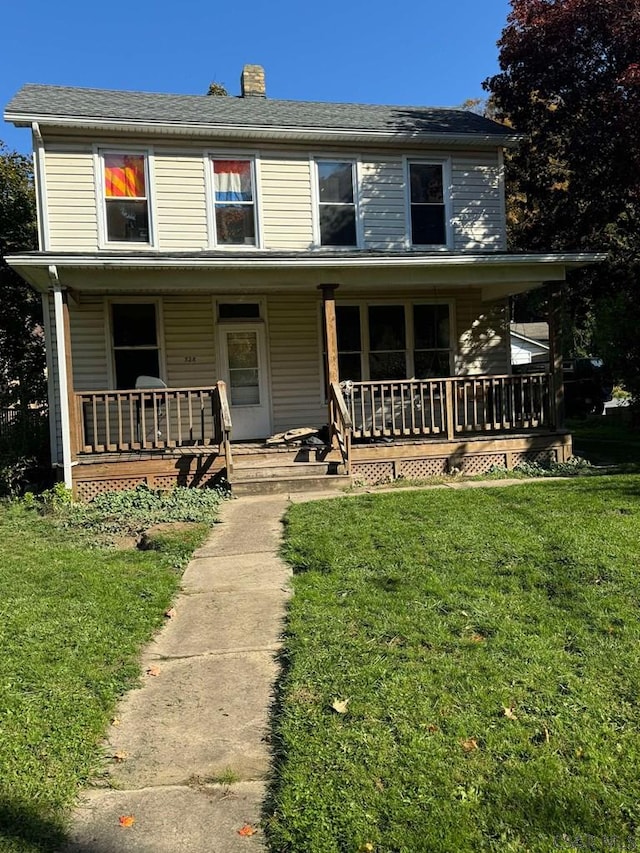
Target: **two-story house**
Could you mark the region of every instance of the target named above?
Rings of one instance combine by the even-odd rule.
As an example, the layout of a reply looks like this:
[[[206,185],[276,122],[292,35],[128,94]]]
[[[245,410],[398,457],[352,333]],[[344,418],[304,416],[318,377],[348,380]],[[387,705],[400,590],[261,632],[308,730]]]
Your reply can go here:
[[[565,460],[572,448],[561,418],[562,389],[557,324],[551,316],[552,372],[522,376],[510,375],[508,295],[563,280],[568,269],[596,260],[596,255],[511,254],[506,251],[503,150],[519,141],[508,128],[463,110],[278,101],[265,97],[264,72],[258,65],[244,67],[241,97],[189,96],[26,85],[6,108],[6,120],[33,130],[40,249],[8,259],[14,268],[42,294],[48,352],[52,458],[81,498],[143,482],[156,486],[205,483],[224,471],[233,484],[260,469],[270,481],[295,474],[342,473],[369,483],[397,476],[420,477],[459,468],[473,473],[542,457]],[[287,451],[263,441],[272,434],[325,425],[326,447]]]

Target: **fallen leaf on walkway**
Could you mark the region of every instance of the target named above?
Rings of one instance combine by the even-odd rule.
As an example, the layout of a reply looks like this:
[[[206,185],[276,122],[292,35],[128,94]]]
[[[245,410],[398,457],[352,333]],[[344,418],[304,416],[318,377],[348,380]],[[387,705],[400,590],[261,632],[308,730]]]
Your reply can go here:
[[[116,717],[111,720],[111,725],[114,726],[119,726],[121,722],[119,718]]]
[[[129,756],[127,752],[125,751],[120,751],[113,754],[113,758],[116,762],[120,763],[126,760]]]
[[[333,710],[340,714],[345,714],[350,700],[348,699],[341,700],[335,697],[331,706]]]
[[[237,834],[243,837],[249,837],[255,834],[258,831],[254,827],[246,823],[241,829],[237,830]]]
[[[175,608],[172,607],[165,611],[164,616],[169,619],[171,619],[175,617],[176,613]]]
[[[465,752],[470,752],[478,749],[478,744],[476,738],[469,738],[461,742],[462,747]]]
[[[119,822],[120,826],[127,828],[132,826],[135,822],[135,817],[132,815],[124,815],[119,817]]]
[[[148,668],[147,667],[146,674],[153,677],[157,677],[160,673],[161,671],[159,667],[155,666],[152,666]]]

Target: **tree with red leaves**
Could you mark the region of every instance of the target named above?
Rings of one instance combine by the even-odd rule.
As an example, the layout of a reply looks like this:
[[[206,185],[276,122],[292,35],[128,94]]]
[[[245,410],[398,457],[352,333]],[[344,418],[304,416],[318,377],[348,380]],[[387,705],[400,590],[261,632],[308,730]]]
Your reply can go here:
[[[608,251],[610,262],[574,275],[567,296],[574,323],[574,347],[582,331],[586,348],[597,349],[614,363],[630,390],[640,397],[640,247],[640,0],[511,0],[512,9],[499,42],[501,73],[484,82],[497,115],[527,136],[509,159],[508,180],[510,241],[513,249],[529,250]]]

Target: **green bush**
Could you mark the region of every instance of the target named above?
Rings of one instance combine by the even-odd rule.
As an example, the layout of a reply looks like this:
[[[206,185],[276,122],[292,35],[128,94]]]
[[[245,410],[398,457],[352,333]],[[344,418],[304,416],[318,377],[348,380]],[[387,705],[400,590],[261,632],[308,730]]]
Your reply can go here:
[[[106,492],[98,496],[89,504],[78,503],[73,500],[70,492],[61,484],[35,498],[27,497],[24,504],[47,514],[55,515],[62,525],[96,534],[103,537],[126,536],[138,536],[145,530],[157,524],[175,522],[188,522],[212,524],[216,519],[220,504],[226,494],[222,489],[192,489],[184,487],[177,487],[170,491],[154,490],[143,484],[131,490]]]

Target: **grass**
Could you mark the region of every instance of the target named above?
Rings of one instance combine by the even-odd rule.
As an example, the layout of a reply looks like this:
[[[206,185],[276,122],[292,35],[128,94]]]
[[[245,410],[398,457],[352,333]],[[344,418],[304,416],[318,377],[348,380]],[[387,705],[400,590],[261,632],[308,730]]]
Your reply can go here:
[[[0,505],[0,749],[0,852],[31,853],[58,849],[68,812],[79,790],[95,772],[101,756],[100,743],[119,696],[138,680],[138,651],[163,621],[163,615],[178,587],[181,567],[210,528],[202,523],[179,533],[164,532],[148,551],[120,550],[92,546],[95,530],[64,529],[64,508],[53,517],[45,517],[19,503]]]
[[[295,593],[290,608],[274,736],[278,764],[267,826],[272,849],[278,853],[374,851],[378,853],[503,851],[537,853],[578,849],[609,850],[636,849],[640,831],[640,641],[638,555],[640,551],[640,476],[578,479],[481,490],[393,493],[297,505],[289,511],[285,554],[295,568]],[[344,714],[331,708],[335,700],[349,700]]]
[[[595,465],[626,465],[630,469],[640,470],[640,430],[632,428],[629,420],[607,416],[594,416],[584,419],[572,419],[567,425],[573,436],[574,453],[587,458]]]

